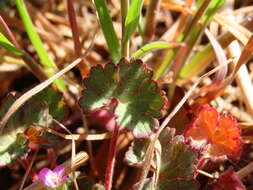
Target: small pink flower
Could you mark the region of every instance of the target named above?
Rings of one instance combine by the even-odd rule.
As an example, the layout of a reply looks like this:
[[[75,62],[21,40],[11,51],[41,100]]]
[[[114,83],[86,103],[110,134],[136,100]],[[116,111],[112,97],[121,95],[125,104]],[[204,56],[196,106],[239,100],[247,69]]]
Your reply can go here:
[[[62,184],[67,180],[67,176],[64,176],[65,167],[61,165],[58,165],[53,171],[47,168],[44,168],[38,173],[40,181],[46,186],[49,187],[57,187]]]

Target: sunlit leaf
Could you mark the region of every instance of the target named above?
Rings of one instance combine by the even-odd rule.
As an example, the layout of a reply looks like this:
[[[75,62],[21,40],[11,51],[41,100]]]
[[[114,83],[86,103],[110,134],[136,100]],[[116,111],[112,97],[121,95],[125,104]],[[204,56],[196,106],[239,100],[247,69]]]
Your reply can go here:
[[[131,130],[136,137],[145,137],[151,133],[154,127],[158,127],[157,121],[155,118],[161,117],[163,109],[166,104],[166,99],[163,95],[162,91],[158,89],[157,84],[151,80],[152,76],[152,72],[146,68],[146,66],[139,60],[134,60],[129,63],[126,60],[122,59],[118,65],[108,64],[104,67],[100,65],[92,68],[89,78],[84,79],[84,84],[86,88],[83,92],[83,96],[80,100],[80,103],[85,113],[91,113],[103,109],[113,110],[116,117],[117,125],[122,129],[126,129]]]
[[[232,159],[236,159],[239,158],[242,148],[242,140],[240,134],[240,129],[236,121],[232,116],[224,115],[219,115],[216,109],[208,106],[203,106],[200,110],[197,116],[192,125],[187,128],[185,132],[185,136],[191,139],[191,144],[196,148],[202,149],[206,150],[203,153],[205,158],[210,158],[213,160],[220,159],[224,159],[228,157]]]
[[[115,62],[119,61],[120,57],[120,47],[119,42],[117,38],[116,33],[114,29],[111,17],[110,17],[108,9],[106,5],[105,0],[94,0],[94,1],[98,15],[100,24],[103,31],[104,36],[106,41],[112,58],[114,62]]]
[[[156,187],[157,190],[186,190],[190,189],[194,190],[197,189],[198,185],[195,179],[193,179],[193,175],[195,171],[194,167],[196,162],[195,152],[187,145],[186,145],[184,137],[182,135],[174,136],[176,130],[172,129],[166,128],[162,133],[159,138],[161,145],[162,149],[161,160],[161,164],[158,183]],[[131,165],[139,166],[144,158],[147,147],[149,143],[148,140],[143,140],[141,141],[135,141],[127,152],[125,158],[127,162]],[[144,190],[148,190],[151,189],[151,182],[148,178],[144,186]],[[155,165],[155,162],[152,163]]]
[[[123,38],[124,41],[127,41],[135,30],[138,25],[139,20],[141,13],[142,6],[143,4],[143,0],[134,0],[136,1],[131,1],[130,8],[129,6],[129,11],[127,13],[126,19],[124,24],[125,30],[125,32]]]
[[[146,152],[149,145],[150,141],[149,139],[143,139],[141,140],[137,140],[133,142],[132,143],[125,155],[125,159],[129,165],[136,166],[141,166],[143,161],[145,157]]]
[[[154,41],[156,42],[151,42],[145,45],[135,52],[132,57],[135,58],[139,58],[147,53],[155,50],[163,49],[167,48],[165,49],[176,47],[182,45],[182,44],[174,42],[174,43],[172,42],[170,43],[162,41]]]
[[[50,143],[47,138],[43,137],[42,136],[42,130],[35,127],[36,126],[31,125],[30,126],[29,125],[27,129],[26,127],[26,130],[22,133],[20,134],[25,138],[29,141],[29,142],[42,145],[44,144],[49,145]]]

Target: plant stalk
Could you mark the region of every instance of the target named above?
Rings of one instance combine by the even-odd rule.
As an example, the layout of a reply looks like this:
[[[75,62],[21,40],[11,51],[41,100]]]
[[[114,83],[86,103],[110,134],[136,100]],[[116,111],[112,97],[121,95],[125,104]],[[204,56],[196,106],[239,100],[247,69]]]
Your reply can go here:
[[[156,20],[157,12],[158,14],[159,10],[160,0],[150,0],[148,8],[147,13],[145,24],[144,33],[144,37],[143,44],[145,44],[150,41],[151,41],[155,30]]]
[[[55,64],[52,59],[51,59],[47,53],[39,36],[35,29],[24,2],[23,0],[16,0],[16,5],[21,18],[23,22],[27,33],[36,51],[37,52],[45,71],[48,76],[50,77],[55,74],[58,70],[57,66]],[[66,87],[63,80],[61,79],[56,79],[55,84],[62,92],[66,91]]]
[[[125,33],[125,21],[129,7],[129,0],[121,0],[121,13],[122,27],[122,31],[121,48],[121,57],[125,57],[128,58],[129,56],[129,40],[124,40],[123,37]]]
[[[114,173],[114,169],[116,154],[116,147],[117,141],[119,134],[119,127],[116,125],[114,129],[112,139],[111,137],[109,152],[107,166],[105,180],[105,190],[111,190],[112,186],[113,175]]]
[[[32,58],[28,53],[24,52],[23,53],[21,56],[23,60],[27,65],[33,74],[41,81],[43,81],[47,79],[48,78],[46,74],[45,74],[43,70]],[[2,26],[2,29],[5,33],[8,39],[14,44],[16,48],[21,49],[21,48],[15,37],[8,26],[5,21],[0,14],[0,26]]]
[[[73,0],[67,0],[67,7],[69,20],[71,28],[73,40],[74,42],[75,53],[77,57],[80,57],[82,54],[82,46],[79,37],[79,32],[77,24],[75,10],[73,4]],[[85,63],[83,59],[78,66],[80,72],[83,78],[87,76],[89,71],[89,69],[87,65]]]
[[[177,42],[179,42],[186,41],[187,51],[183,57],[179,54],[181,62],[176,62],[176,61],[170,66],[172,71],[178,70],[183,66],[183,64],[187,58],[193,47],[196,43],[201,31],[197,24],[201,17],[204,13],[208,6],[211,1],[212,0],[204,0],[192,20],[185,28],[183,33],[178,37]],[[173,60],[176,55],[179,51],[179,49],[175,49],[168,51],[164,58],[162,62],[154,74],[154,79],[157,79],[162,76],[168,67],[169,65]],[[174,79],[177,79],[179,70],[175,72],[177,73],[174,73]]]

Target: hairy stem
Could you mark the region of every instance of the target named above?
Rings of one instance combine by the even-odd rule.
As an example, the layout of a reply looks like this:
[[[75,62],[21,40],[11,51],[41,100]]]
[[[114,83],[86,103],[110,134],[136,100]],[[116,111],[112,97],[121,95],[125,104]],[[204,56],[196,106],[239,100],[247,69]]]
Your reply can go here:
[[[105,180],[105,190],[111,190],[112,186],[113,175],[114,171],[115,160],[116,154],[116,145],[119,134],[119,127],[117,126],[115,126],[112,138],[111,137],[109,152],[107,166]]]

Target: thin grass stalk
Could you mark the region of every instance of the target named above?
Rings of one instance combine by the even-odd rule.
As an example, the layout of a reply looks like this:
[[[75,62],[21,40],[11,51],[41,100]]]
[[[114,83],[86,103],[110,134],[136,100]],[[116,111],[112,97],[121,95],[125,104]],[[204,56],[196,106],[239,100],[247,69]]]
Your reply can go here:
[[[147,13],[145,24],[144,33],[144,37],[143,44],[145,44],[150,41],[151,41],[154,34],[156,24],[156,20],[157,14],[159,11],[160,4],[160,0],[150,0],[148,8]]]
[[[78,57],[82,55],[82,46],[79,37],[79,33],[75,11],[72,0],[68,0],[67,3],[67,7],[69,20],[71,28],[73,40],[74,40],[75,52],[76,56]],[[92,143],[89,141],[87,141],[88,151],[90,158],[89,160],[92,170],[94,176],[96,175],[97,171],[93,157],[92,147]],[[82,77],[86,77],[88,75],[89,69],[84,60],[83,60],[79,63],[78,67]],[[89,130],[86,120],[86,118],[80,107],[78,107],[78,112],[79,110],[82,116],[83,124],[83,125],[87,133]]]
[[[125,40],[124,42],[123,36],[125,35],[125,23],[126,17],[129,7],[129,0],[121,0],[121,13],[122,27],[122,31],[121,48],[121,57],[125,57],[128,58],[129,56],[129,40]]]
[[[7,24],[4,20],[1,14],[0,15],[0,25],[3,27],[1,27],[5,33],[7,37],[15,46],[16,47],[20,49],[21,48],[13,34],[9,28]]]
[[[18,11],[23,22],[27,33],[38,55],[45,70],[45,71],[49,77],[55,74],[58,70],[57,66],[55,64],[52,59],[51,59],[47,53],[39,36],[35,29],[35,28],[29,15],[27,9],[23,0],[16,0],[16,3]],[[66,88],[64,83],[62,79],[57,79],[54,83],[60,90],[65,91],[66,91]]]
[[[31,71],[34,75],[35,76],[41,81],[43,81],[47,79],[48,78],[42,68],[34,61],[30,55],[23,51],[23,54],[21,56],[23,60],[27,65]],[[5,33],[7,37],[11,42],[12,43],[19,49],[21,49],[21,48],[15,37],[9,28],[7,24],[0,14],[0,25]]]
[[[67,6],[68,16],[71,28],[72,33],[72,37],[74,42],[75,53],[77,57],[81,56],[82,52],[82,46],[79,37],[79,32],[76,19],[76,15],[72,0],[67,0]],[[83,78],[87,76],[89,71],[88,67],[85,63],[83,59],[78,66],[80,72]]]
[[[198,29],[197,23],[200,19],[203,14],[211,1],[212,0],[205,0],[201,5],[197,12],[190,23],[187,25],[183,33],[178,37],[177,41],[179,42],[183,41],[187,39],[186,44],[188,46],[187,51],[184,56],[180,58],[181,62],[177,62],[175,61],[172,66],[171,64],[171,70],[176,73],[174,73],[174,78],[175,80],[178,76],[178,70],[182,67],[182,63],[185,61],[196,42],[197,39],[199,35],[199,31],[193,31]],[[179,49],[174,49],[172,50],[167,52],[161,64],[158,68],[154,74],[154,79],[158,79],[159,77],[163,75],[166,70],[171,63],[175,56],[179,51]],[[186,38],[189,36],[189,39]]]

